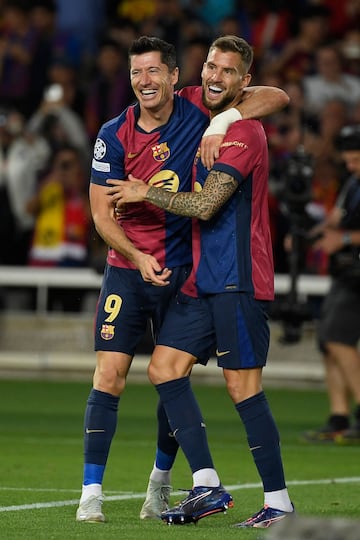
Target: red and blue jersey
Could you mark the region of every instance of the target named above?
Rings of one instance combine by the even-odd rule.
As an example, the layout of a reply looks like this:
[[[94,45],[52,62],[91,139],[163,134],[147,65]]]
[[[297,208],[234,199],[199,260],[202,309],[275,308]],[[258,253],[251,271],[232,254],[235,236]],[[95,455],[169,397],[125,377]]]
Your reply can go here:
[[[274,270],[268,206],[268,151],[266,137],[261,123],[256,120],[241,120],[230,126],[221,146],[219,157],[212,169],[229,174],[237,180],[239,187],[221,209],[208,221],[194,221],[193,232],[193,273],[182,289],[187,294],[192,296],[214,294],[228,292],[246,292],[261,300],[272,300],[274,296]],[[197,155],[195,160],[193,190],[197,191],[201,190],[208,174]]]
[[[200,139],[209,122],[209,115],[201,100],[201,87],[187,87],[174,94],[174,108],[168,123],[148,133],[141,129],[137,124],[140,112],[139,104],[128,107],[122,114],[103,125],[99,132],[94,148],[94,158],[92,164],[91,182],[105,187],[107,178],[126,179],[130,173],[148,183],[174,192],[191,190],[192,167]],[[128,205],[119,218],[119,223],[127,236],[138,249],[155,257],[161,266],[171,268],[191,263],[191,220],[172,214],[146,202]],[[108,255],[108,263],[118,267],[134,269],[134,265],[115,250],[110,249]]]

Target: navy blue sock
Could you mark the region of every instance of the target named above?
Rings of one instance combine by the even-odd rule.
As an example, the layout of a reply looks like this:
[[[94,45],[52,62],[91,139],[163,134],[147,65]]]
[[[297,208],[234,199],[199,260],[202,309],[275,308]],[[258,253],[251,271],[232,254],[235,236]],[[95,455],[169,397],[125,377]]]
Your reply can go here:
[[[248,443],[253,456],[254,461],[262,481],[265,493],[286,488],[285,483],[284,473],[280,450],[279,433],[271,412],[264,392],[259,393],[235,405],[235,407],[239,414],[246,430]]]
[[[116,430],[119,398],[107,393],[92,389],[89,396],[85,413],[84,432],[84,485],[95,483],[101,484],[112,440]]]
[[[166,413],[161,401],[159,401],[157,409],[158,429],[157,449],[156,454],[155,464],[158,469],[165,470],[170,470],[175,460],[179,445],[171,430]]]
[[[189,377],[185,377],[157,385],[155,385],[167,415],[171,429],[174,434],[186,457],[193,473],[194,472],[204,468],[214,468],[208,445],[205,427],[199,407],[191,388]]]

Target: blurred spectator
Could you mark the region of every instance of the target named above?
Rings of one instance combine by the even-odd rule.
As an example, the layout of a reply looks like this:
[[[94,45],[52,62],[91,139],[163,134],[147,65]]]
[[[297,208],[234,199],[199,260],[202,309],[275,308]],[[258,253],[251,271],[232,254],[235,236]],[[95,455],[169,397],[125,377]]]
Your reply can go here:
[[[317,215],[317,221],[324,220],[328,215],[335,205],[338,194],[341,187],[341,168],[336,160],[332,158],[328,158],[324,159],[319,159],[315,161],[312,185],[312,204],[318,206]]]
[[[104,33],[104,37],[115,41],[119,46],[124,48],[127,52],[132,42],[138,37],[137,27],[135,23],[129,19],[125,18],[117,17],[115,13],[113,17],[109,14],[108,24],[106,29]]]
[[[49,81],[49,71],[51,66],[56,62],[66,63],[77,70],[81,69],[81,48],[79,39],[75,34],[58,29],[56,25],[57,11],[55,0],[32,0],[31,5],[30,15],[32,23],[38,34],[38,47],[35,55],[33,59],[33,77],[38,97],[37,107],[41,100],[44,89],[52,81]]]
[[[150,16],[146,17],[141,21],[139,23],[139,33],[143,35],[151,35],[156,36],[174,45],[177,49],[181,46],[183,37],[182,34],[182,28],[184,28],[183,13],[180,7],[178,0],[156,0],[154,13]]]
[[[81,117],[74,112],[70,107],[66,105],[64,98],[64,91],[62,86],[58,84],[52,84],[45,90],[43,100],[40,106],[29,120],[28,125],[28,130],[41,135],[47,139],[53,151],[66,144],[70,144],[74,146],[79,150],[84,168],[89,166],[91,153],[89,139],[87,135],[84,123]]]
[[[177,49],[179,54],[181,54],[180,46],[190,40],[203,34],[203,31],[206,25],[199,15],[197,9],[202,2],[191,2],[184,0],[124,0],[121,2],[114,2],[118,5],[116,10],[119,17],[129,19],[137,28],[138,35],[153,35],[172,43]]]
[[[27,209],[35,218],[35,227],[28,262],[29,266],[52,267],[82,267],[88,265],[91,222],[87,190],[87,180],[83,170],[79,153],[76,148],[69,146],[64,146],[56,151],[48,174],[40,185],[36,194],[28,201]],[[80,301],[84,292],[62,291],[52,290],[50,310],[55,305],[67,311],[77,311],[80,307]]]
[[[91,141],[95,142],[96,136],[102,124],[114,117],[126,108],[134,98],[130,83],[127,61],[127,53],[115,40],[107,39],[101,43],[96,60],[96,69],[93,78],[88,82],[85,101],[84,114],[86,130]]]
[[[106,22],[105,0],[56,0],[57,12],[57,18],[56,25],[59,31],[76,35],[80,41],[82,64],[86,71],[89,63],[91,64],[94,53],[97,51],[99,38],[104,31]]]
[[[55,84],[57,85],[61,85],[63,93],[63,103],[70,109],[82,117],[83,122],[84,108],[84,91],[79,83],[80,75],[76,68],[63,59],[56,59],[49,67],[47,75],[49,85]],[[84,85],[86,90],[87,80]]]
[[[238,5],[235,12],[226,16],[221,19],[215,28],[215,35],[236,35],[240,36],[250,43],[254,47],[252,31],[252,24],[251,9],[249,9],[253,4],[248,0]],[[255,56],[257,52],[254,50]]]
[[[198,85],[201,85],[201,74],[203,65],[207,55],[210,43],[206,38],[197,37],[187,43],[183,48],[183,53],[180,60],[181,66],[179,80],[179,87]]]
[[[318,113],[328,101],[336,99],[340,100],[348,106],[350,111],[360,99],[360,78],[350,74],[345,73],[343,69],[343,60],[339,49],[334,45],[327,45],[319,48],[316,53],[316,74],[304,77],[304,84],[306,104],[307,108],[313,112]]]
[[[289,4],[286,0],[273,0],[271,3],[264,1],[259,2],[257,13],[252,22],[251,40],[254,50],[255,62],[266,63],[267,59],[271,59],[282,50],[289,39],[290,35],[290,30],[291,12]]]
[[[351,118],[351,123],[356,124],[360,124],[360,100],[356,105],[352,111]]]
[[[332,99],[327,101],[321,109],[318,116],[318,127],[314,130],[308,130],[305,134],[304,142],[306,150],[316,159],[329,159],[333,158],[335,151],[334,142],[335,136],[343,126],[349,122],[350,116],[347,105],[341,99]]]
[[[116,0],[109,3],[113,4],[113,11],[115,10],[118,16],[128,19],[137,24],[148,18],[150,18],[154,16],[156,12],[156,0]]]
[[[285,81],[294,80],[300,80],[305,76],[314,73],[315,67],[315,54],[318,47],[325,41],[328,36],[328,30],[329,10],[326,6],[308,4],[300,12],[295,31],[295,37],[290,38],[284,45],[280,52],[275,55],[273,60],[262,61],[260,69],[266,73],[279,73]]]
[[[314,223],[324,221],[328,216],[335,205],[341,186],[341,172],[338,163],[333,159],[330,157],[316,160],[314,164],[314,172],[312,182],[312,200],[307,206],[307,213],[311,216]],[[327,254],[324,251],[314,250],[310,244],[306,251],[306,259],[305,263],[307,273],[324,275],[328,274],[328,266],[329,262]]]
[[[27,117],[33,111],[37,104],[37,93],[33,86],[37,84],[32,77],[33,62],[38,45],[38,37],[36,29],[31,25],[31,21],[29,15],[30,8],[29,3],[24,0],[8,0],[3,7],[3,12],[2,29],[0,33],[0,101],[3,106],[18,110]]]
[[[344,71],[353,75],[360,77],[360,27],[349,30],[345,33],[343,37],[338,43],[340,49],[344,60]]]
[[[25,130],[24,119],[20,112],[3,110],[0,114],[0,243],[2,247],[0,255],[0,264],[21,265],[26,264],[34,222],[33,217],[27,213],[26,208],[27,201],[35,193],[40,175],[45,169],[50,155],[50,149],[45,139],[34,134],[30,134]]]
[[[88,253],[87,249],[90,218],[87,196],[87,183],[78,151],[73,147],[64,145],[55,152],[49,172],[41,183],[35,195],[28,200],[27,209],[36,219],[34,235],[29,257],[29,264],[39,266],[82,266],[86,265]]]
[[[183,10],[182,27],[182,44],[177,47],[177,53],[181,56],[184,47],[186,47],[186,44],[195,41],[199,39],[201,40],[203,39],[211,41],[211,36],[213,36],[212,30],[200,17],[195,14],[190,10]],[[185,66],[181,66],[184,68]]]
[[[301,81],[289,81],[282,85],[280,80],[270,80],[268,76],[265,82],[264,78],[261,84],[269,84],[282,87],[288,93],[290,100],[288,106],[277,114],[264,119],[264,126],[268,136],[269,145],[273,162],[286,159],[290,152],[294,152],[300,144],[305,144],[306,137],[308,132],[318,132],[319,128],[319,120],[317,116],[308,112],[306,108],[306,103],[303,85]]]
[[[329,29],[332,37],[342,39],[345,33],[352,28],[355,29],[360,27],[360,5],[359,0],[343,0],[340,2],[337,0],[322,0],[322,4],[326,5],[330,10],[329,25]]]
[[[299,126],[300,130],[316,131],[318,128],[319,120],[317,115],[313,114],[308,110],[303,80],[299,81],[287,81],[283,86],[284,89],[288,94],[290,98],[290,102],[287,108],[279,116],[285,123]],[[287,123],[285,120],[286,116]]]

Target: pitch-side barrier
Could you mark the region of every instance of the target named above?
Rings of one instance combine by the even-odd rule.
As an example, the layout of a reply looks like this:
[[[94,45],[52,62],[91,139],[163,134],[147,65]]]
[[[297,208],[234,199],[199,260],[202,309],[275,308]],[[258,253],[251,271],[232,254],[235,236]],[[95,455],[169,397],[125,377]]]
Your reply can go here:
[[[102,276],[91,268],[39,268],[7,266],[0,266],[0,287],[16,289],[27,288],[36,288],[36,311],[43,314],[47,309],[48,290],[52,288],[100,290]],[[330,285],[330,279],[328,276],[308,275],[299,275],[296,281],[296,288],[299,298],[306,298],[309,296],[322,296],[326,294]],[[275,291],[276,295],[285,295],[290,291],[291,285],[291,280],[289,275],[285,274],[275,274]]]

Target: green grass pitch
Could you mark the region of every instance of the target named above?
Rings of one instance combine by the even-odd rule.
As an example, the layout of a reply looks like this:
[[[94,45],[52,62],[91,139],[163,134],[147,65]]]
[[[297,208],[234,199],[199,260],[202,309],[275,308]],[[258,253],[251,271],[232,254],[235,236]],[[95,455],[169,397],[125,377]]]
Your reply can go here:
[[[0,380],[0,537],[5,540],[12,539],[86,539],[153,540],[172,539],[259,539],[264,533],[254,530],[232,529],[230,525],[248,517],[262,506],[262,491],[257,473],[248,450],[243,429],[224,387],[194,386],[202,408],[215,463],[224,485],[230,489],[236,505],[225,514],[218,514],[202,520],[196,525],[168,526],[161,522],[141,521],[138,516],[154,457],[156,430],[155,410],[158,396],[150,384],[129,384],[121,400],[117,432],[112,446],[104,481],[106,524],[75,523],[75,515],[82,479],[82,435],[84,407],[91,383],[72,382]],[[268,389],[267,394],[281,434],[282,452],[289,490],[299,515],[310,516],[360,518],[360,474],[359,447],[341,447],[329,444],[318,445],[302,443],[298,438],[302,431],[320,425],[328,413],[327,396],[322,390]],[[191,474],[180,451],[171,477],[174,493],[172,503],[183,497],[179,490],[191,487]]]

